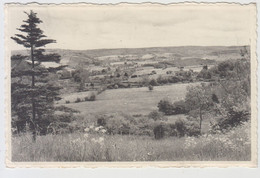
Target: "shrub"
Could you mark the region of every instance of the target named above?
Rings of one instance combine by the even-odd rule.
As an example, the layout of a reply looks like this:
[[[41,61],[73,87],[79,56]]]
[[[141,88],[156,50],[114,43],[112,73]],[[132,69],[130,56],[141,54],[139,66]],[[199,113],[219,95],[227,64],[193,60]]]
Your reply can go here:
[[[239,110],[232,109],[228,112],[227,117],[228,118],[221,118],[216,124],[212,126],[213,130],[214,131],[219,130],[224,132],[229,130],[233,128],[243,124],[243,123],[248,121],[250,117],[250,115],[248,111],[244,110],[239,111]]]
[[[162,100],[158,103],[158,105],[159,111],[162,112],[167,115],[172,115],[173,113],[173,106],[171,102],[166,99]]]
[[[95,101],[96,100],[96,96],[95,93],[91,93],[89,100],[90,101]]]
[[[105,116],[100,116],[102,117],[98,117],[97,120],[97,125],[100,126],[105,126],[106,125],[106,121],[104,117]]]
[[[143,116],[137,117],[133,117],[125,115],[124,116],[120,115],[109,115],[111,116],[106,115],[102,118],[101,116],[100,122],[104,122],[102,121],[105,120],[105,124],[104,126],[108,133],[109,134],[119,134],[123,135],[127,134],[140,135],[146,135],[150,136],[153,135],[153,122],[147,117],[141,117]]]
[[[189,136],[197,136],[201,135],[201,132],[199,127],[198,124],[197,124],[194,122],[187,122],[186,125],[186,135]]]
[[[77,103],[81,102],[81,99],[79,98],[78,97],[75,101],[75,103]]]
[[[147,117],[138,117],[136,118],[128,118],[129,122],[130,120],[131,126],[131,133],[138,135],[146,135],[151,136],[153,135],[154,121],[153,121]]]
[[[149,91],[152,91],[153,90],[153,86],[151,85],[148,86]]]
[[[68,104],[71,102],[68,100],[65,101],[67,105]]]
[[[118,84],[114,85],[114,89],[118,89],[118,85],[116,85]]]
[[[175,76],[170,77],[168,80],[170,83],[176,83],[181,81],[179,77]]]
[[[184,119],[179,119],[174,123],[169,123],[164,126],[165,128],[165,135],[170,136],[180,137],[189,136],[196,136],[200,135],[200,130],[197,124],[194,122]]]
[[[176,130],[179,137],[183,137],[186,133],[187,129],[186,128],[185,122],[183,120],[179,119],[175,122],[174,126],[175,125]]]
[[[106,89],[106,87],[100,87],[97,92],[98,95],[105,91]]]
[[[164,77],[163,77],[160,75],[157,79],[157,83],[162,84],[167,84],[168,82],[168,78]]]
[[[186,114],[188,112],[185,101],[183,100],[179,100],[181,101],[177,101],[173,103],[173,106],[174,114]]]
[[[47,129],[47,133],[55,134],[70,133],[77,131],[80,131],[82,128],[83,130],[82,124],[77,123],[79,122],[74,122],[79,119],[80,116],[79,115],[75,116],[74,114],[70,113],[65,113],[63,114],[56,115],[52,118],[52,122],[48,125]]]
[[[162,113],[159,112],[155,110],[155,111],[150,112],[148,116],[148,118],[155,120],[153,121],[160,120],[161,120],[163,116]]]
[[[156,80],[155,79],[151,79],[153,80],[150,80],[149,84],[153,86],[158,86],[158,84]]]
[[[158,105],[159,111],[164,113],[165,115],[169,115],[186,114],[188,111],[188,109],[187,109],[185,101],[181,100],[182,101],[177,101],[173,103],[172,103],[166,99],[162,100],[158,103]]]
[[[89,101],[89,99],[87,95],[84,99],[85,101]]]
[[[155,139],[162,139],[165,135],[165,130],[166,130],[163,124],[158,124],[160,125],[156,125],[153,130]]]
[[[109,135],[110,134],[122,134],[120,135],[129,134],[130,132],[130,126],[129,126],[130,124],[126,119],[121,116],[116,116],[118,117],[111,117],[107,119],[105,127]]]

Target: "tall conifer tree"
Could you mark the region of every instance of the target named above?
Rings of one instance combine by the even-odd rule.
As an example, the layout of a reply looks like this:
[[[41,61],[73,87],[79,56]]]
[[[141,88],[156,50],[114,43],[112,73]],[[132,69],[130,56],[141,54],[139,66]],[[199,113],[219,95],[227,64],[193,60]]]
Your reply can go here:
[[[59,55],[55,53],[46,53],[44,47],[49,44],[57,42],[55,40],[47,39],[42,30],[38,26],[42,21],[37,17],[37,13],[30,11],[29,13],[25,12],[29,19],[23,21],[24,23],[17,29],[23,34],[15,34],[15,36],[10,39],[30,50],[28,56],[16,55],[12,56],[11,60],[12,62],[12,71],[11,75],[12,79],[11,91],[12,97],[12,114],[17,117],[12,117],[13,125],[15,122],[17,129],[24,129],[26,123],[29,123],[31,129],[33,134],[33,139],[36,140],[37,131],[39,131],[48,124],[49,120],[45,120],[54,112],[54,101],[58,96],[59,88],[50,83],[47,78],[50,72],[55,72],[56,68],[48,69],[41,65],[42,62],[54,62],[59,63],[60,59]],[[58,67],[57,70],[62,68]]]

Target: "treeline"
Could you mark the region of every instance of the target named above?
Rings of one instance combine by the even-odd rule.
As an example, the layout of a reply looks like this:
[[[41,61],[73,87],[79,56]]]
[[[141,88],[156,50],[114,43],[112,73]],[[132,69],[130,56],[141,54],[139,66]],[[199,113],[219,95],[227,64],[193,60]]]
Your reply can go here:
[[[202,125],[207,119],[211,124],[211,131],[214,132],[218,131],[225,132],[241,124],[250,120],[251,109],[250,104],[250,89],[251,91],[250,82],[250,59],[248,51],[244,49],[241,54],[242,58],[237,60],[229,60],[221,62],[210,69],[203,69],[198,75],[204,79],[211,79],[210,82],[204,82],[197,86],[191,86],[187,88],[187,93],[185,99],[183,100],[172,103],[168,100],[161,100],[158,104],[158,111],[159,111],[166,115],[186,114],[187,118],[186,123],[188,126],[190,122],[196,122],[196,126],[201,134],[202,129]]]

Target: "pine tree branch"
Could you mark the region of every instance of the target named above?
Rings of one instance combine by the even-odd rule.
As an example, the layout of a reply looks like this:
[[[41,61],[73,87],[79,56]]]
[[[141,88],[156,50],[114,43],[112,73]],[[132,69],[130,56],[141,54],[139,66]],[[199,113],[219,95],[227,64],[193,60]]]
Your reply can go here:
[[[12,61],[18,61],[23,60],[29,57],[27,56],[26,56],[18,54],[19,55],[12,55],[11,58]]]
[[[39,40],[35,42],[35,47],[41,47],[51,43],[56,43],[56,41],[51,39],[41,39],[43,40]]]

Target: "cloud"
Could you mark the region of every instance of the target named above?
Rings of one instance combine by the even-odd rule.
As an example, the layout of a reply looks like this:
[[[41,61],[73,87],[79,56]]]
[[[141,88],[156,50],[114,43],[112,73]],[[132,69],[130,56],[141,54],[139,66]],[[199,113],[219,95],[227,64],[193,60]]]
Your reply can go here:
[[[251,16],[247,6],[221,7],[211,5],[213,9],[202,6],[196,8],[192,7],[179,8],[178,6],[163,6],[160,8],[142,7],[116,8],[116,6],[112,6],[104,8],[99,8],[81,7],[77,8],[69,7],[61,7],[57,8],[49,7],[33,8],[44,22],[41,26],[47,36],[51,38],[56,39],[58,43],[50,46],[55,48],[78,49],[111,48],[134,47],[169,46],[190,45],[242,45],[247,44],[250,37],[251,26],[250,21]],[[16,29],[26,17],[22,11],[30,9],[28,8],[14,8],[7,14],[9,15],[8,28],[11,35],[17,33]]]

